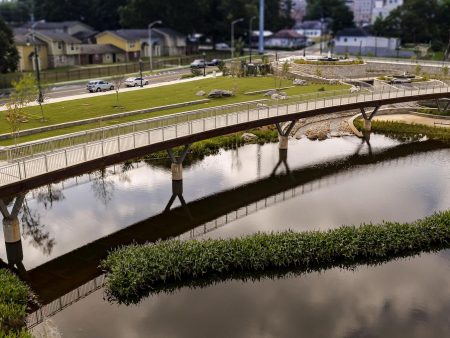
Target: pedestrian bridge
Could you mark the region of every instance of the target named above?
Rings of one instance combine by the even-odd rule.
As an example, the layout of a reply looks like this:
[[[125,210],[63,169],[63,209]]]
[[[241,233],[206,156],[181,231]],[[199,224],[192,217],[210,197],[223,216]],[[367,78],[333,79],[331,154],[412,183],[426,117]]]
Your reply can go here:
[[[197,110],[97,129],[4,148],[0,153],[0,195],[13,194],[36,186],[50,183],[68,176],[87,172],[108,165],[157,151],[167,150],[173,161],[172,170],[174,180],[182,180],[182,163],[189,144],[213,137],[273,124],[277,126],[280,138],[280,149],[287,149],[288,136],[298,119],[351,110],[360,109],[365,120],[365,129],[370,130],[370,122],[380,107],[384,105],[431,99],[450,98],[450,87],[444,84],[440,86],[407,89],[385,88],[380,91],[351,93],[347,90],[332,92],[319,92],[291,97],[286,100],[260,100],[212,108]],[[185,145],[185,150],[179,159],[175,159],[170,150],[174,147]],[[285,122],[290,122],[286,128],[281,125]],[[367,112],[366,108],[374,108]]]

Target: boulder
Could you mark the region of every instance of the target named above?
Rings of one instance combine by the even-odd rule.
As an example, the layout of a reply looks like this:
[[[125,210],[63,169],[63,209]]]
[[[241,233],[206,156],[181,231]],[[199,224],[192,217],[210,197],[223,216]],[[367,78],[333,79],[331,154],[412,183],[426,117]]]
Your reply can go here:
[[[268,91],[263,95],[266,96],[272,97],[274,94],[277,94],[277,91],[275,90],[271,90],[269,91]]]
[[[232,91],[226,90],[221,90],[215,89],[211,91],[210,92],[208,95],[209,98],[214,98],[229,97],[234,96],[234,93]]]
[[[251,133],[244,133],[243,135],[242,133],[241,139],[245,142],[249,142],[253,141],[257,139],[257,136]]]
[[[297,78],[293,80],[293,85],[300,85],[302,86],[307,85],[307,81],[302,79],[297,79]]]
[[[206,94],[205,91],[201,90],[202,91],[198,91],[196,94],[196,96],[204,96]]]

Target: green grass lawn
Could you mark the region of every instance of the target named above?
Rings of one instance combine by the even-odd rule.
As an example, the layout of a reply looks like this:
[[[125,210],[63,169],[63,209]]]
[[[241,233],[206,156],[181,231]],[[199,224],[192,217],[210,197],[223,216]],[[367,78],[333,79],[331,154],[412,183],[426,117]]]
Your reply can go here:
[[[129,92],[119,93],[119,106],[116,100],[116,95],[96,96],[94,93],[92,98],[80,99],[44,105],[44,113],[47,121],[41,123],[39,106],[26,108],[26,112],[32,117],[19,128],[23,130],[44,126],[108,115],[129,111],[201,99],[195,94],[202,89],[207,93],[213,89],[223,89],[235,91],[236,95],[230,98],[213,99],[208,103],[187,107],[173,109],[145,114],[141,114],[113,120],[99,122],[81,126],[60,129],[19,138],[17,142],[25,142],[43,138],[115,124],[191,110],[265,98],[263,94],[248,96],[244,92],[275,88],[275,81],[273,77],[255,78],[241,78],[219,77],[215,79],[208,79]],[[333,85],[313,84],[308,86],[300,86],[284,90],[288,95],[316,92],[323,87],[327,91],[340,90],[347,87],[342,85]],[[5,113],[1,111],[2,117],[0,121],[0,133],[10,133],[11,129],[5,118]],[[15,143],[11,140],[0,141],[0,145],[7,145]],[[284,80],[281,84],[282,87],[292,85],[291,81]]]

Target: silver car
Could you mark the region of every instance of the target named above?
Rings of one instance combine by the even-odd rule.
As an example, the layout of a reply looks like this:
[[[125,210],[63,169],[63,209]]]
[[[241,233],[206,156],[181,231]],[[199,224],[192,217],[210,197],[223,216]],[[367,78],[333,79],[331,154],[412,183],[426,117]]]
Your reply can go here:
[[[147,85],[149,84],[148,80],[143,79],[145,78],[135,77],[129,77],[131,78],[127,78],[124,83],[128,87],[136,87],[141,85]]]
[[[102,80],[91,80],[93,81],[89,81],[87,85],[87,90],[90,92],[98,92],[110,90],[114,90],[114,85],[106,81]]]

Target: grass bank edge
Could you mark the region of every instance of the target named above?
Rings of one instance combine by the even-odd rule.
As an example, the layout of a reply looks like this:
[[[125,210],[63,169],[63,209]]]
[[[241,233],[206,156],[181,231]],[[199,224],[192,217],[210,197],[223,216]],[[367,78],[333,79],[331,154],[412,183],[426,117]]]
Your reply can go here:
[[[437,126],[436,127],[419,124],[409,124],[400,122],[388,121],[372,121],[371,128],[372,132],[384,134],[391,137],[402,140],[409,139],[418,139],[426,136],[428,139],[445,142],[446,143],[450,142],[450,128]],[[360,118],[353,121],[356,128],[361,131],[363,130],[363,122]]]
[[[396,258],[410,256],[450,248],[450,209],[411,223],[384,222],[378,225],[366,224],[359,226],[346,226],[326,231],[259,233],[249,236],[231,239],[216,239],[183,241],[174,239],[150,244],[125,246],[110,252],[107,258],[101,262],[101,267],[106,273],[106,294],[111,301],[128,304],[136,303],[151,293],[170,292],[185,286],[194,287],[205,286],[229,279],[253,279],[281,277],[288,275],[298,275],[313,271],[321,271],[332,267],[351,268],[360,265],[379,264]]]
[[[0,268],[0,337],[16,337],[27,338],[32,336],[29,332],[24,329],[28,305],[32,300],[32,294],[31,289],[14,274],[5,268]]]

